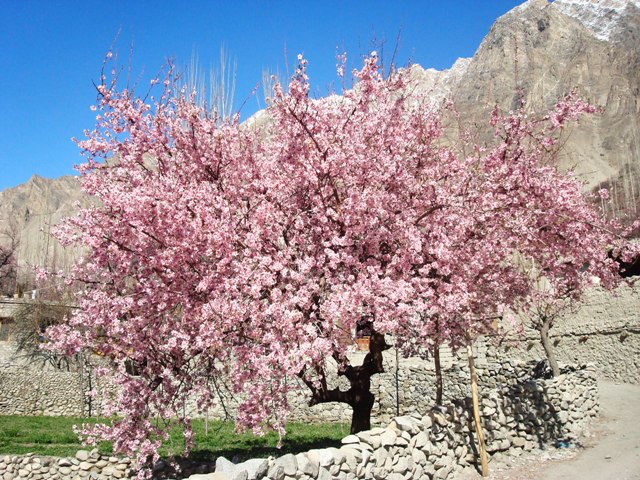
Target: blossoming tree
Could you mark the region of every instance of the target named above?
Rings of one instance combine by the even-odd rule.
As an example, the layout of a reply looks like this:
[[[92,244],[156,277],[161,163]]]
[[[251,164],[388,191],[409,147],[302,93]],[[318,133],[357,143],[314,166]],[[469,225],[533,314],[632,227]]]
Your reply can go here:
[[[491,331],[494,319],[507,309],[525,305],[535,288],[525,266],[533,260],[552,282],[573,275],[596,275],[612,283],[612,263],[604,249],[616,241],[580,193],[580,184],[568,173],[559,173],[549,162],[561,126],[593,108],[570,95],[543,117],[529,118],[521,111],[504,115],[496,109],[491,118],[497,141],[485,148],[463,139],[454,144],[443,137],[443,112],[417,89],[406,69],[382,77],[374,53],[355,74],[356,84],[340,96],[312,100],[303,57],[287,91],[277,82],[265,125],[220,118],[197,104],[191,91],[175,91],[174,75],[169,74],[157,97],[147,101],[103,78],[99,90],[98,125],[79,143],[88,160],[81,168],[84,191],[100,200],[57,231],[61,242],[86,244],[91,250],[72,278],[86,286],[78,299],[81,308],[68,324],[51,328],[52,346],[68,354],[86,349],[109,358],[119,391],[106,413],[122,412],[119,422],[85,429],[89,441],[101,438],[113,441],[116,452],[137,453],[140,463],[155,459],[166,429],[154,419],[181,419],[189,449],[192,436],[185,403],[194,398],[202,411],[214,401],[216,386],[227,378],[242,398],[236,421],[258,432],[267,425],[282,431],[288,408],[287,393],[303,384],[311,391],[311,403],[342,401],[353,407],[352,432],[369,428],[374,397],[370,390],[371,376],[381,371],[386,334],[392,334],[404,354],[425,354],[432,336],[457,348],[475,334]],[[372,324],[371,348],[362,365],[352,365],[347,356],[356,324],[364,319]],[[334,362],[351,387],[346,390],[331,387],[327,372],[328,362]]]

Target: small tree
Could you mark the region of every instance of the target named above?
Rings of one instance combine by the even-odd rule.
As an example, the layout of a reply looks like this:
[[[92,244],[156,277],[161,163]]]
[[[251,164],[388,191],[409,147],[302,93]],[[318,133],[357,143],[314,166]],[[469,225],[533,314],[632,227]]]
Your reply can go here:
[[[69,370],[74,359],[61,355],[50,349],[42,348],[47,340],[46,331],[49,327],[65,323],[72,312],[73,306],[69,305],[70,297],[56,296],[35,297],[37,298],[22,303],[15,308],[13,316],[13,338],[15,342],[15,353],[18,358],[32,365],[38,365],[42,367],[46,365],[58,369]]]
[[[73,278],[85,287],[77,299],[81,308],[67,323],[49,329],[56,347],[67,355],[87,349],[112,359],[120,392],[110,411],[125,413],[115,425],[87,428],[88,439],[112,439],[116,451],[138,454],[139,463],[155,459],[166,428],[151,418],[182,420],[188,449],[191,443],[190,421],[184,415],[187,399],[196,395],[203,411],[213,402],[212,380],[226,376],[243,399],[238,411],[238,423],[259,432],[267,425],[282,431],[288,409],[287,396],[299,379],[311,390],[311,403],[342,401],[353,407],[352,432],[369,427],[372,404],[370,378],[381,371],[385,334],[392,333],[404,354],[425,354],[430,336],[455,348],[467,347],[475,334],[490,331],[495,317],[529,299],[535,287],[518,259],[533,259],[551,280],[564,275],[563,265],[584,237],[590,240],[586,274],[605,275],[598,269],[610,266],[603,252],[615,240],[596,227],[600,221],[581,196],[579,182],[549,166],[546,161],[563,125],[593,108],[570,95],[545,116],[531,119],[523,111],[491,115],[497,138],[493,147],[473,146],[465,137],[455,146],[442,139],[444,112],[432,105],[427,95],[416,91],[407,71],[396,71],[383,79],[375,52],[355,74],[356,85],[340,97],[312,100],[303,57],[286,93],[276,81],[268,112],[270,120],[259,127],[224,118],[199,106],[192,91],[177,91],[170,72],[158,97],[147,103],[128,90],[117,90],[117,79],[99,84],[98,126],[79,143],[88,159],[81,169],[84,190],[101,202],[84,210],[56,233],[64,244],[82,243],[92,250]],[[363,366],[352,365],[347,356],[356,326],[363,317],[371,320],[373,341]],[[330,358],[351,386],[345,391],[330,386],[327,371]]]
[[[625,243],[624,247],[616,250],[615,258],[610,252],[605,258],[595,256],[588,250],[599,243],[592,237],[604,235],[600,229],[605,228],[604,224],[594,224],[592,229],[586,232],[577,242],[577,248],[571,252],[571,256],[566,256],[561,252],[556,252],[558,262],[563,266],[557,275],[550,277],[545,270],[534,263],[529,268],[530,275],[535,287],[532,297],[522,313],[527,317],[531,325],[538,333],[553,376],[559,376],[560,370],[549,335],[552,328],[559,319],[576,311],[586,290],[596,284],[607,290],[611,290],[620,284],[627,272],[621,264],[633,265],[633,259],[638,257],[638,245],[633,243]],[[639,223],[635,222],[621,233],[625,236],[630,236]],[[601,273],[596,277],[591,273],[595,270]],[[604,231],[605,238],[611,235],[610,231]],[[601,190],[600,194],[606,198],[607,192]],[[598,262],[595,269],[592,265],[594,261]]]
[[[5,295],[9,295],[14,293],[16,289],[17,267],[16,261],[16,256],[18,249],[18,242],[15,228],[10,227],[4,234],[0,234],[0,294]]]

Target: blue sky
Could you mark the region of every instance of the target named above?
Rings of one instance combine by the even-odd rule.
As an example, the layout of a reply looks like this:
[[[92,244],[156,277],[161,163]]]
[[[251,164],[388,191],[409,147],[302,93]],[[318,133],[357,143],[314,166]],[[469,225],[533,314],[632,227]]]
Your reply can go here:
[[[309,60],[309,72],[314,91],[324,94],[335,79],[336,50],[348,52],[351,67],[358,66],[360,57],[384,39],[384,56],[389,59],[399,33],[400,39],[396,63],[400,66],[410,62],[439,69],[448,68],[459,57],[471,57],[495,20],[522,1],[515,0],[331,1],[190,1],[183,2],[155,1],[108,1],[0,0],[0,190],[23,183],[35,173],[49,178],[74,173],[73,166],[83,160],[71,138],[94,126],[94,114],[88,108],[96,99],[91,80],[98,81],[102,60],[120,30],[115,49],[122,64],[126,65],[133,44],[132,72],[148,79],[171,57],[178,67],[187,67],[196,51],[200,66],[206,70],[218,64],[221,45],[237,63],[235,108],[246,102],[240,114],[245,118],[259,108],[258,98],[248,96],[260,81],[264,69],[284,75],[300,52]]]

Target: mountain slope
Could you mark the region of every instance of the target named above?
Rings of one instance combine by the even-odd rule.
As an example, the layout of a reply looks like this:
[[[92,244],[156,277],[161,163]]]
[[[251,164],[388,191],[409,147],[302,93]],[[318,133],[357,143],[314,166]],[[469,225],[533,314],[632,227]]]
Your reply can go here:
[[[460,59],[449,70],[441,71],[412,66],[412,76],[437,99],[453,97],[465,123],[486,125],[489,112],[496,103],[506,108],[516,107],[522,98],[535,110],[544,110],[574,88],[585,98],[604,109],[602,114],[587,118],[567,132],[567,139],[560,156],[564,168],[574,168],[590,189],[608,186],[612,193],[611,213],[637,218],[640,208],[640,0],[556,0],[550,3],[545,0],[530,0],[501,17],[493,25],[472,59]],[[20,241],[18,257],[22,273],[27,273],[29,265],[47,265],[51,268],[66,268],[80,255],[78,250],[65,250],[47,235],[50,227],[75,211],[74,202],[89,202],[80,192],[78,179],[70,176],[50,181],[36,176],[23,185],[0,192],[0,233],[14,228]],[[264,112],[259,112],[252,121],[264,120]]]
[[[64,248],[49,235],[52,227],[77,211],[76,202],[87,206],[90,200],[81,192],[78,177],[66,176],[51,180],[35,175],[25,183],[13,188],[6,189],[0,193],[0,234],[12,234],[18,242],[17,256],[19,277],[25,278],[31,275],[32,267],[45,265],[53,269],[68,269],[81,254],[78,250]]]
[[[619,214],[624,212],[637,217],[640,195],[640,102],[640,5],[639,1],[605,0],[595,2],[584,0],[557,0],[551,4],[544,0],[530,0],[497,20],[481,44],[453,93],[457,107],[468,122],[481,122],[496,103],[506,108],[517,107],[522,94],[528,106],[538,110],[546,109],[566,93],[575,88],[583,98],[604,109],[602,114],[586,119],[570,131],[561,156],[564,167],[573,167],[590,188],[604,183],[612,188],[614,203],[611,207]]]

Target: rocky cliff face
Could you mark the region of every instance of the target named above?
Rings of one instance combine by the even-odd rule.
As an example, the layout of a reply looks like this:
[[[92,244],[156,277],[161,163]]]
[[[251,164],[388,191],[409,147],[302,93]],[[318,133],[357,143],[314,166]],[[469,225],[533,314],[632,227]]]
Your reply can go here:
[[[32,267],[45,265],[55,270],[68,268],[80,255],[80,250],[66,249],[50,236],[51,229],[64,218],[76,213],[76,202],[87,206],[90,200],[81,192],[79,182],[76,177],[67,176],[52,180],[35,175],[27,182],[14,188],[10,188],[0,192],[0,235],[12,234],[18,243],[16,257],[18,264],[18,276],[24,279],[31,275]]]
[[[563,167],[574,168],[590,189],[602,184],[611,188],[613,201],[610,208],[614,213],[638,217],[640,205],[640,2],[636,0],[559,0],[549,3],[545,0],[530,0],[497,20],[453,89],[453,94],[458,108],[469,122],[480,122],[495,103],[507,108],[517,107],[522,94],[528,106],[538,110],[546,109],[566,93],[575,88],[583,98],[604,109],[603,113],[584,120],[566,134],[567,141],[561,153]]]
[[[582,97],[603,108],[603,113],[586,119],[566,133],[566,142],[561,153],[562,166],[575,169],[590,190],[605,185],[613,192],[609,213],[637,218],[640,211],[640,0],[530,0],[497,19],[472,59],[460,59],[449,70],[441,71],[412,66],[412,74],[424,89],[428,89],[436,100],[452,96],[465,122],[486,125],[489,111],[497,103],[506,108],[517,106],[522,98],[534,110],[544,110],[569,91],[576,88]],[[0,193],[0,232],[12,223],[18,229],[20,242],[19,259],[22,266],[44,264],[57,268],[65,268],[80,254],[76,251],[65,250],[48,237],[49,226],[74,211],[73,203],[83,199],[77,179],[66,177],[56,180],[46,180],[36,176],[24,185]]]

